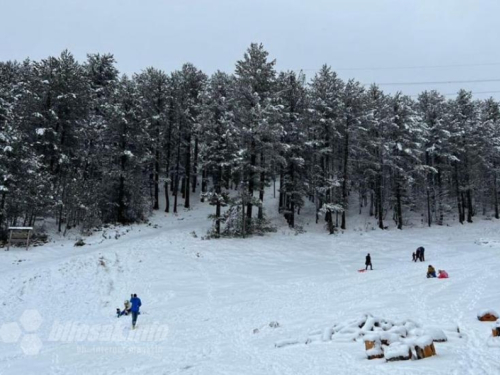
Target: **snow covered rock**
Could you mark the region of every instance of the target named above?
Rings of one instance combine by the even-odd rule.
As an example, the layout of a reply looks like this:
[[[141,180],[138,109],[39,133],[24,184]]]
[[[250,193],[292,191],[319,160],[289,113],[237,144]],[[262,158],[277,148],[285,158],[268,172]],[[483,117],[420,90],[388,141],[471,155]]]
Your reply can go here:
[[[387,362],[394,361],[409,360],[412,358],[412,354],[411,350],[409,346],[400,342],[396,342],[384,348],[384,356]]]
[[[499,314],[495,311],[490,309],[485,309],[480,311],[479,311],[477,316],[479,321],[495,321],[499,318]]]

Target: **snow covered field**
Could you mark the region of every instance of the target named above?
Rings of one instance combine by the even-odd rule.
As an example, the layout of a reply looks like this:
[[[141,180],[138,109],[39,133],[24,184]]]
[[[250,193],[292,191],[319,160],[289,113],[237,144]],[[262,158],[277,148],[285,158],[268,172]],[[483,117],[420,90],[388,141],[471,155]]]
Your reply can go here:
[[[201,240],[209,225],[205,217],[214,208],[197,202],[194,209],[175,216],[158,213],[150,220],[152,224],[106,230],[106,240],[101,232],[87,239],[85,247],[73,247],[74,239],[62,239],[27,252],[19,248],[0,253],[0,323],[7,325],[9,342],[0,339],[0,374],[332,374],[500,374],[500,339],[491,338],[492,323],[480,323],[475,316],[480,309],[500,309],[500,223],[478,219],[471,225],[382,231],[372,230],[365,217],[351,219],[349,232],[330,237],[310,216],[301,218],[307,233],[296,235],[282,224],[275,234],[243,240]],[[386,363],[383,359],[370,361],[366,359],[363,341],[334,334],[331,340],[323,340],[323,333],[336,324],[359,318],[364,312],[396,321],[410,319],[426,327],[442,328],[449,341],[436,344],[437,356],[428,359]],[[130,317],[116,318],[115,311],[131,293],[137,293],[143,302],[137,333],[154,323],[169,330],[160,340],[132,341],[90,337],[85,331],[64,337],[59,329],[63,325],[100,328],[119,323],[123,337],[129,337]],[[425,279],[427,264],[448,271],[450,279]],[[411,263],[411,253],[419,246],[425,246],[427,262]],[[374,271],[359,274],[367,251],[372,254]],[[23,311],[36,309],[42,317],[41,324],[32,324],[31,311],[22,319]],[[13,325],[20,327],[20,336],[13,333]],[[293,345],[275,347],[286,342],[298,342]],[[115,232],[125,233],[115,240]]]

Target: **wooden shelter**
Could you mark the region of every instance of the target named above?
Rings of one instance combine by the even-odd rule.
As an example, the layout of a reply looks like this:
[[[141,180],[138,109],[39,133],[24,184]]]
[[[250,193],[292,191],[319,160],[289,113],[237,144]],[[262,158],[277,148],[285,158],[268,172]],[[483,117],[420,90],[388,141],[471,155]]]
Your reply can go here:
[[[11,244],[16,243],[26,243],[26,250],[28,250],[33,229],[33,227],[10,227],[8,228],[9,232],[9,238],[7,250],[11,249],[10,248]]]

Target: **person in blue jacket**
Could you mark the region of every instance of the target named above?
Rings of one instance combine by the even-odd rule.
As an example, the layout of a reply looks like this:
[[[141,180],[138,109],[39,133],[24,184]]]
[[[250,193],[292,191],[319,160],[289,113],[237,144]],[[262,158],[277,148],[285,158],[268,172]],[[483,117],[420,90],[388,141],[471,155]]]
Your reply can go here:
[[[132,317],[132,329],[135,329],[136,324],[138,315],[140,314],[139,310],[142,304],[140,299],[137,296],[137,294],[133,294],[133,296],[130,301],[131,305],[131,309],[130,309]]]

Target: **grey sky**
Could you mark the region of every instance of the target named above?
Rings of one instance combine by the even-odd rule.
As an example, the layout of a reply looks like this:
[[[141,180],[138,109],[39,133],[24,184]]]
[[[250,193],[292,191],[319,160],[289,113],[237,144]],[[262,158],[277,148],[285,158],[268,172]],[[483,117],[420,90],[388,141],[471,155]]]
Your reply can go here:
[[[115,55],[120,71],[127,73],[137,72],[150,65],[169,72],[180,67],[185,62],[191,62],[209,74],[217,69],[232,72],[235,64],[251,42],[262,42],[278,64],[278,69],[304,69],[309,78],[324,62],[337,69],[484,64],[491,65],[416,69],[339,70],[339,75],[345,78],[353,77],[364,83],[475,80],[500,79],[500,22],[500,0],[314,0],[306,1],[284,0],[32,0],[0,0],[0,60],[23,59],[27,57],[38,59],[57,54],[67,48],[81,61],[88,52],[110,52]],[[499,91],[492,94],[477,94],[478,99],[489,96],[500,97],[500,81],[439,85],[382,86],[384,90],[391,92],[399,90],[411,95],[426,89],[436,88],[443,93],[453,93],[460,87],[475,91]]]

